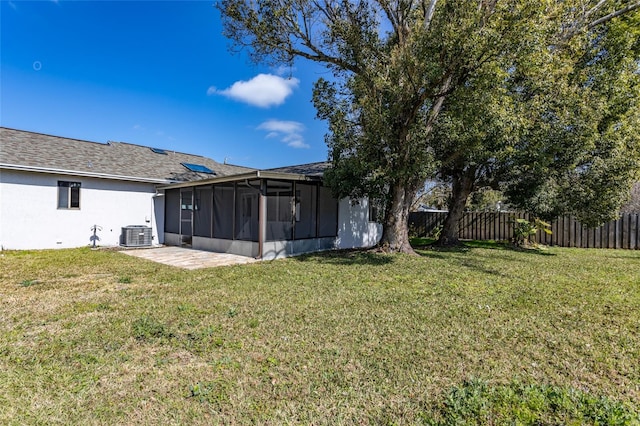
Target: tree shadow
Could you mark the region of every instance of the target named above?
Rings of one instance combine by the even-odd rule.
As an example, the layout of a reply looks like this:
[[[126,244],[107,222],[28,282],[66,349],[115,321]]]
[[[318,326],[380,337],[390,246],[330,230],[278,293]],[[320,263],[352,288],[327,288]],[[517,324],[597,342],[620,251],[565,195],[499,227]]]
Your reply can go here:
[[[380,266],[387,265],[395,261],[395,256],[393,255],[376,252],[368,249],[347,249],[304,254],[292,258],[298,261],[305,262],[314,261],[334,265],[357,265]]]
[[[416,253],[422,257],[441,260],[449,262],[453,268],[457,267],[471,269],[490,275],[505,277],[505,274],[497,270],[487,267],[480,258],[473,256],[464,255],[478,249],[482,249],[495,250],[496,253],[489,255],[503,262],[516,262],[523,261],[505,254],[509,252],[517,252],[530,255],[553,256],[557,254],[547,252],[543,249],[526,249],[517,247],[507,242],[485,241],[463,241],[460,245],[445,247],[438,246],[434,243],[421,246],[415,246]]]
[[[442,250],[416,251],[421,257],[429,259],[436,259],[445,261],[450,264],[452,269],[456,269],[460,268],[471,269],[488,275],[492,275],[502,277],[506,277],[506,275],[498,270],[487,267],[482,261],[474,257],[466,256],[452,256],[451,253],[461,253],[463,254],[470,249],[458,248],[457,250],[452,248],[447,248]]]
[[[458,253],[463,253],[471,251],[474,249],[485,249],[501,251],[506,251],[524,253],[532,255],[549,256],[557,256],[557,254],[548,252],[545,247],[531,248],[524,248],[516,246],[510,242],[489,240],[471,240],[467,241],[461,241],[460,244],[452,246],[438,246],[436,242],[420,245],[415,245],[413,248],[418,252],[438,252],[445,253],[449,252]]]

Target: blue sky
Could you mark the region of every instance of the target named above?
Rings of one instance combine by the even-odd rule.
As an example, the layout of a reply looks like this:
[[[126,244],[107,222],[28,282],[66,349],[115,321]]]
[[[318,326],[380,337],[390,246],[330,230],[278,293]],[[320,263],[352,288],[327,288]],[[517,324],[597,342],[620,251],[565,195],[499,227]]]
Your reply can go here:
[[[322,161],[328,157],[325,142],[326,124],[316,119],[311,99],[313,81],[328,74],[320,65],[300,61],[292,68],[275,69],[250,63],[246,53],[233,54],[228,51],[229,41],[223,37],[219,13],[210,1],[14,1],[0,0],[1,29],[0,122],[1,126],[99,142],[120,141],[202,155],[221,161],[261,168]]]

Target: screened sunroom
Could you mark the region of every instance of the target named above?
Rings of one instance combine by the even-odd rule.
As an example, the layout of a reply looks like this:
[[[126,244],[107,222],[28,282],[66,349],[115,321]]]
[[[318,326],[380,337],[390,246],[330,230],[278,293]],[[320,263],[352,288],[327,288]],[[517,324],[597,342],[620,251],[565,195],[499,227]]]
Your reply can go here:
[[[197,249],[236,254],[264,259],[269,259],[335,248],[338,231],[338,201],[332,195],[330,189],[323,186],[320,176],[263,171],[255,171],[239,175],[220,177],[194,182],[164,186],[165,208],[164,244],[189,247]]]

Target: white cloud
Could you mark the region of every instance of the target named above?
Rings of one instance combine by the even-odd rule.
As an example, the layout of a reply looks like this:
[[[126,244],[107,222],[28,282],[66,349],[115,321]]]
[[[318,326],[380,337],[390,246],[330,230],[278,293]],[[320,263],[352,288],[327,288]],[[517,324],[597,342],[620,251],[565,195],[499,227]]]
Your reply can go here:
[[[305,126],[301,123],[293,121],[269,120],[262,123],[257,128],[261,130],[266,130],[272,132],[277,132],[290,134],[303,132]]]
[[[219,90],[214,86],[209,87],[207,91],[207,95],[219,94],[229,98],[263,108],[282,104],[288,96],[292,94],[293,90],[297,88],[299,84],[299,80],[295,78],[284,78],[270,74],[260,74],[247,81],[238,81],[228,88],[223,90]]]
[[[256,129],[267,131],[266,138],[278,138],[289,146],[295,148],[309,148],[310,146],[304,140],[302,133],[305,129],[304,125],[301,123],[293,121],[269,120],[260,124]]]
[[[295,148],[309,148],[310,146],[303,141],[305,140],[294,140],[290,142],[289,141],[288,146]]]
[[[281,65],[274,69],[273,70],[277,76],[286,76],[291,77],[291,74],[297,70],[294,66]]]

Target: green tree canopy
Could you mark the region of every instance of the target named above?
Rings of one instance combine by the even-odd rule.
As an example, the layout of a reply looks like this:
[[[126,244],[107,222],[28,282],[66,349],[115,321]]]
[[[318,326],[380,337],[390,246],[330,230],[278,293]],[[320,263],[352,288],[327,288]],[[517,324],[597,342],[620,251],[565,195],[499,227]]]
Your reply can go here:
[[[330,132],[326,138],[334,168],[325,176],[338,196],[367,194],[381,200],[386,207],[381,245],[393,251],[409,251],[407,219],[412,200],[427,178],[436,174],[454,184],[450,215],[454,220],[459,205],[463,207],[469,194],[479,185],[504,186],[514,203],[540,205],[542,194],[558,194],[568,185],[587,204],[593,183],[601,182],[615,194],[622,187],[633,157],[613,153],[617,149],[637,149],[637,139],[632,135],[634,108],[630,104],[637,94],[638,64],[637,47],[632,41],[640,2],[571,0],[567,1],[427,0],[361,0],[357,1],[301,0],[223,0],[219,5],[226,33],[237,45],[249,47],[253,60],[280,63],[302,58],[323,63],[333,72],[331,80],[320,79],[315,85],[314,100],[320,118],[328,120]],[[552,197],[549,205],[581,209],[580,203]],[[602,180],[603,175],[615,170],[621,178],[618,187]]]
[[[544,43],[527,43],[517,55],[497,57],[486,69],[480,69],[449,97],[432,133],[431,146],[435,148],[439,178],[452,183],[453,188],[449,214],[439,241],[444,245],[457,243],[457,224],[468,196],[477,188],[490,187],[503,190],[510,205],[522,208],[547,220],[564,213],[575,213],[585,224],[596,225],[614,217],[624,202],[639,169],[640,77],[639,71],[640,13],[633,11],[621,13],[611,10],[602,10],[611,20],[599,18],[579,26],[578,22],[586,19],[587,11],[577,17],[572,9],[559,10],[571,14],[560,22],[575,22],[562,31],[550,26]]]

